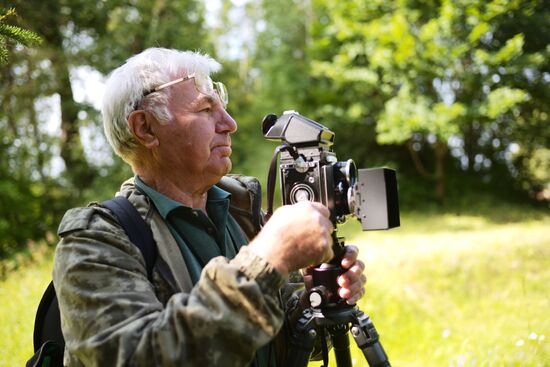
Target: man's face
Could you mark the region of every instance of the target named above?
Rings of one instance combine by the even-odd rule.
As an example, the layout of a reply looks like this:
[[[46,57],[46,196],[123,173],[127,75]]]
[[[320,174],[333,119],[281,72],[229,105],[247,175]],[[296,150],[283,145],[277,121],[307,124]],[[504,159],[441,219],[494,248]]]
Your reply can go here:
[[[236,131],[237,127],[236,123],[223,107],[221,102],[216,95],[207,95],[200,92],[195,86],[193,78],[171,86],[171,96],[168,106],[173,118],[166,124],[154,124],[159,142],[157,153],[160,164],[166,169],[178,170],[178,175],[185,175],[187,179],[200,182],[210,186],[216,183],[231,170],[231,141],[230,134]]]

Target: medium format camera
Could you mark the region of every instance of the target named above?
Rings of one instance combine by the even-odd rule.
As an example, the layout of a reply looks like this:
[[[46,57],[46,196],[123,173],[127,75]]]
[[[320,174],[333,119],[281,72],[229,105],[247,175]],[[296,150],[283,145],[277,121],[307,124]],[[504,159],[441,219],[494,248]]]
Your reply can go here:
[[[319,202],[328,207],[334,224],[342,223],[350,216],[354,216],[360,221],[363,230],[373,230],[394,228],[400,226],[396,175],[395,171],[387,168],[357,169],[353,160],[338,161],[332,148],[335,134],[324,126],[293,111],[287,111],[280,117],[268,114],[264,119],[262,125],[264,136],[270,140],[279,140],[283,143],[275,151],[280,154],[280,163],[279,167],[282,201],[284,205],[306,200]],[[268,179],[268,194],[272,202],[274,187],[276,154],[274,158]]]

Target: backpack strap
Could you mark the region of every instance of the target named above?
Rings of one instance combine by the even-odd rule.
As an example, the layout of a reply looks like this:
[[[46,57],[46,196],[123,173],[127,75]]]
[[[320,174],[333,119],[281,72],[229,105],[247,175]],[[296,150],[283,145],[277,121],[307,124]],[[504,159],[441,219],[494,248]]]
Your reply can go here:
[[[25,367],[63,367],[64,344],[61,345],[55,342],[51,341],[45,341],[30,359],[26,362]]]
[[[105,201],[99,205],[107,208],[112,211],[125,231],[131,241],[141,252],[144,258],[148,277],[151,280],[153,267],[157,256],[157,252],[150,226],[146,223],[132,203],[125,196],[117,196],[113,198]]]
[[[53,283],[51,280],[42,297],[37,310],[35,318],[35,326],[33,336],[33,344],[35,352],[41,351],[35,355],[41,360],[45,352],[49,349],[44,347],[44,342],[47,341],[53,342],[62,347],[64,347],[64,341],[61,330],[61,325],[58,304]]]
[[[64,341],[61,329],[60,315],[56,293],[53,282],[50,282],[42,297],[36,313],[33,340],[35,354],[27,363],[27,367],[34,366],[61,366],[63,357]],[[141,216],[137,210],[126,197],[119,196],[103,202],[100,205],[111,210],[131,241],[141,252],[145,261],[148,278],[151,279],[152,271],[157,255],[156,248],[151,229]]]

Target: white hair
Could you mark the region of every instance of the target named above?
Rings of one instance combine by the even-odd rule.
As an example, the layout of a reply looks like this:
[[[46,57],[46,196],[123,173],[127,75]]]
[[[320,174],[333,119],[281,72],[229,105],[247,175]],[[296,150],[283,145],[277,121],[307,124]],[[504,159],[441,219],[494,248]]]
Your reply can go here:
[[[216,61],[207,55],[195,52],[161,48],[150,48],[130,58],[126,62],[111,73],[106,83],[102,107],[102,112],[105,135],[116,154],[131,164],[135,154],[138,143],[129,128],[127,119],[131,112],[135,110],[137,106],[142,106],[154,115],[161,122],[168,122],[172,117],[167,107],[171,88],[165,88],[160,91],[149,94],[144,101],[144,94],[152,90],[156,87],[172,80],[180,73],[194,73],[208,75],[221,69],[221,65]]]

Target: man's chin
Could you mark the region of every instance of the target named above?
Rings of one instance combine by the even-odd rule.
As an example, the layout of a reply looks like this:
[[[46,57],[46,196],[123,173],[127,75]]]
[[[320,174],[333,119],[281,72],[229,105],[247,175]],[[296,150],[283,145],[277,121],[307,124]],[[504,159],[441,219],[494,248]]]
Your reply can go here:
[[[228,157],[228,164],[226,168],[226,171],[224,175],[226,175],[230,173],[232,169],[232,163],[230,159]]]
[[[224,161],[224,165],[220,167],[219,171],[220,178],[230,173],[232,169],[232,163],[229,157],[226,157],[222,160]]]

